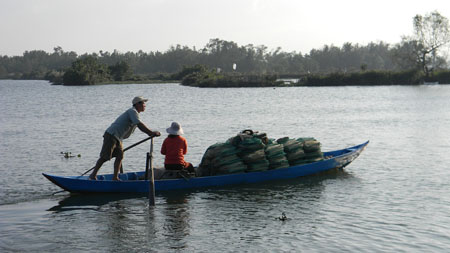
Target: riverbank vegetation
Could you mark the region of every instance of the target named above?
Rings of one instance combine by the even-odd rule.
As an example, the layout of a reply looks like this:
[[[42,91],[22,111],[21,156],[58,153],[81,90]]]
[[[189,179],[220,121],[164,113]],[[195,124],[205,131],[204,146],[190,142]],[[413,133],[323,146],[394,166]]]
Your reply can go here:
[[[122,53],[117,51],[109,52],[100,51],[96,53],[79,55],[73,51],[68,52],[57,46],[51,54],[41,50],[27,51],[21,56],[0,56],[0,79],[43,79],[67,85],[89,85],[101,83],[151,82],[177,80],[186,85],[204,87],[246,87],[287,85],[278,78],[295,78],[300,80],[294,85],[345,85],[362,84],[377,85],[422,83],[426,81],[438,81],[442,83],[450,83],[448,71],[449,67],[448,60],[440,50],[450,42],[450,36],[448,20],[436,11],[423,16],[417,14],[413,19],[413,35],[403,37],[400,43],[391,45],[383,42],[372,42],[365,45],[353,44],[348,42],[339,47],[334,45],[327,45],[304,54],[300,52],[284,52],[280,47],[269,51],[266,46],[249,44],[243,46],[231,41],[212,39],[202,49],[191,48],[179,45],[173,46],[165,52],[130,52]],[[192,72],[198,66],[205,69]]]
[[[188,74],[182,79],[181,84],[187,86],[192,86],[205,88],[230,87],[274,87],[297,86],[351,86],[386,85],[401,85],[422,84],[427,82],[424,74],[420,70],[400,71],[365,71],[349,73],[310,74],[287,79],[280,78],[276,75],[244,75],[236,73],[226,74],[217,73],[212,70],[208,70],[204,67],[196,72]],[[428,77],[441,84],[450,84],[450,71],[439,71]]]

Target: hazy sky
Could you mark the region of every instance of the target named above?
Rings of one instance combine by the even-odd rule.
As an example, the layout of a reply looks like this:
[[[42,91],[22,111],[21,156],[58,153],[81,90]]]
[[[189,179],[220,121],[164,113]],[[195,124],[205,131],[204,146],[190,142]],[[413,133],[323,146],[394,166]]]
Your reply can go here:
[[[369,42],[383,41],[392,44],[400,42],[402,35],[411,35],[413,30],[412,19],[415,14],[424,15],[436,10],[442,15],[450,19],[450,0],[381,0],[375,1],[353,0],[174,0],[0,0],[0,55],[22,55],[25,50],[44,50],[52,53],[54,47],[61,46],[64,51],[74,51],[80,54],[96,52],[100,50],[112,52],[115,48],[121,52],[134,51],[166,51],[170,46],[179,44],[183,46],[202,48],[213,38],[236,42],[240,46],[251,44],[268,46],[269,51],[281,47],[283,51],[307,53],[312,49],[316,49],[333,44],[340,47],[345,42],[357,43],[365,45]]]

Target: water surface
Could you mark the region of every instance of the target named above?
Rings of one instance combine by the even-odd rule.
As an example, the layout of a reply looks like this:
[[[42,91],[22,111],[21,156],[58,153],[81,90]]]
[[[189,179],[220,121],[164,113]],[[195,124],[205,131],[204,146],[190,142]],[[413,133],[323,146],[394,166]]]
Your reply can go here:
[[[18,81],[0,80],[0,203],[0,251],[91,252],[163,252],[172,251],[203,252],[232,251],[264,252],[285,251],[322,252],[362,251],[377,252],[447,252],[450,244],[450,193],[449,159],[450,145],[450,86],[319,87],[202,89],[170,84],[137,84],[78,87],[53,86],[43,81]],[[247,128],[267,133],[271,138],[290,137],[314,137],[321,141],[323,150],[339,149],[370,140],[370,144],[360,157],[342,172],[287,181],[196,191],[182,191],[156,195],[156,208],[150,208],[145,195],[113,195],[73,196],[63,193],[51,195],[60,189],[41,176],[42,172],[63,175],[79,175],[94,165],[101,147],[103,132],[118,115],[130,107],[131,99],[138,94],[150,98],[147,109],[140,117],[148,126],[163,133],[173,120],[182,123],[189,146],[188,161],[198,164],[208,145],[223,141]],[[149,145],[145,143],[126,152],[124,166],[125,171],[142,170]],[[124,143],[125,147],[147,137],[138,131]],[[99,173],[112,173],[112,163],[106,163]],[[71,152],[82,156],[66,159],[60,152]],[[163,157],[155,151],[155,165],[162,165]],[[154,140],[157,152],[164,138]],[[289,217],[287,221],[279,221],[282,211]]]

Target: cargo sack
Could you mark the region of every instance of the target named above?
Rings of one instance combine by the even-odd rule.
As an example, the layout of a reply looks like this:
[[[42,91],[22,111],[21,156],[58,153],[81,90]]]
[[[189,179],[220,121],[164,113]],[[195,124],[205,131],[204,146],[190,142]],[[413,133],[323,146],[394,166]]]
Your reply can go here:
[[[286,161],[288,160],[286,156],[284,155],[280,155],[278,156],[272,157],[269,159],[268,159],[270,163],[276,163],[282,160],[286,160]]]
[[[246,171],[249,172],[264,171],[269,169],[269,161],[267,159],[263,159],[259,161],[251,164],[246,165],[248,166],[248,167]]]
[[[239,149],[240,149],[245,152],[245,151],[262,149],[265,145],[263,143],[261,139],[254,137],[252,138],[246,138],[241,141],[238,145]]]
[[[256,130],[255,132],[249,129],[250,130],[244,130],[240,133],[235,136],[228,139],[227,142],[228,143],[236,147],[240,145],[244,140],[254,138],[260,139],[263,144],[267,144],[269,141],[269,140],[266,133],[258,133]]]
[[[277,139],[277,143],[282,144],[283,144],[290,139],[288,138],[290,137],[284,137]]]
[[[286,160],[287,160],[286,155],[285,153],[281,153],[275,156],[267,157],[267,160],[271,161]]]
[[[218,157],[228,156],[230,155],[237,154],[238,150],[233,146],[229,144],[225,143],[217,143],[212,145],[206,150],[204,155],[203,156],[202,161],[205,160],[212,160]]]
[[[287,160],[292,161],[300,159],[305,157],[305,151],[304,153],[303,149],[299,149],[293,152],[287,153],[286,156]]]
[[[266,156],[269,161],[269,169],[276,169],[289,167],[289,165],[288,161],[286,157],[286,153],[284,151],[284,147],[282,144],[278,144],[273,142],[270,143],[272,144],[267,145],[265,149]]]
[[[215,169],[213,169],[213,173],[211,174],[215,175],[226,174],[241,173],[245,172],[247,170],[247,166],[239,160],[239,161],[234,163],[228,164],[218,167]]]
[[[213,150],[215,145],[219,145],[218,144],[214,144],[209,147],[208,148],[205,152],[203,156],[199,165],[196,170],[196,176],[200,177],[205,176],[209,176],[212,174],[211,171],[213,160],[215,157],[216,152],[214,151]]]
[[[283,143],[284,149],[284,150],[286,153],[295,152],[300,149],[301,151],[303,148],[303,147],[302,143],[294,139],[291,139]]]
[[[212,148],[215,157],[222,156],[228,156],[233,154],[237,154],[239,151],[236,147],[227,143],[220,143],[213,145],[213,150]]]
[[[280,156],[271,158],[269,161],[269,169],[275,169],[280,168],[289,167],[289,162],[286,157],[287,156],[282,155]]]
[[[230,138],[225,142],[228,143],[236,147],[239,145],[244,137],[240,134],[239,134],[235,136]],[[250,136],[246,135],[248,136],[246,137],[252,137]]]
[[[306,153],[317,152],[315,151],[320,151],[321,143],[316,140],[306,140],[308,141],[304,141],[303,145],[303,149],[304,149]]]
[[[282,144],[270,144],[265,147],[265,152],[268,159],[270,160],[271,157],[275,157],[281,155],[285,155],[284,148]]]
[[[262,143],[266,145],[269,143],[269,140],[266,133],[257,133],[253,136],[259,139],[261,139]]]
[[[266,158],[265,154],[264,149],[260,149],[250,153],[246,154],[242,156],[242,159],[245,163],[249,164],[260,161],[261,160]]]
[[[237,157],[238,149],[228,143],[217,143],[210,146],[205,152],[203,156],[200,164],[196,170],[196,175],[200,177],[203,176],[207,176],[215,174],[214,170],[223,165],[236,162],[241,160]]]
[[[286,168],[290,166],[289,162],[287,161],[289,160],[283,159],[285,160],[280,160],[276,162],[269,161],[270,165],[269,163],[269,169],[275,169]]]
[[[222,157],[220,156],[213,159],[212,163],[213,167],[220,167],[224,165],[232,164],[237,162],[241,162],[241,159],[235,154],[233,154],[228,156]]]
[[[306,141],[312,141],[310,140],[315,141],[316,141],[316,139],[312,137],[300,137],[296,139],[298,141],[302,143]]]

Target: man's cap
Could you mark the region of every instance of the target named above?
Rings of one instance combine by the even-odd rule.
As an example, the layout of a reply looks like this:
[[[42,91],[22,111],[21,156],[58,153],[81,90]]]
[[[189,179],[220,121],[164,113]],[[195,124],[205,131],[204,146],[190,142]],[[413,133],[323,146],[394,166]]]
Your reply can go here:
[[[148,101],[148,99],[146,99],[141,96],[136,96],[138,97],[134,97],[132,101],[133,106],[134,105],[140,102],[144,102],[144,103]]]

